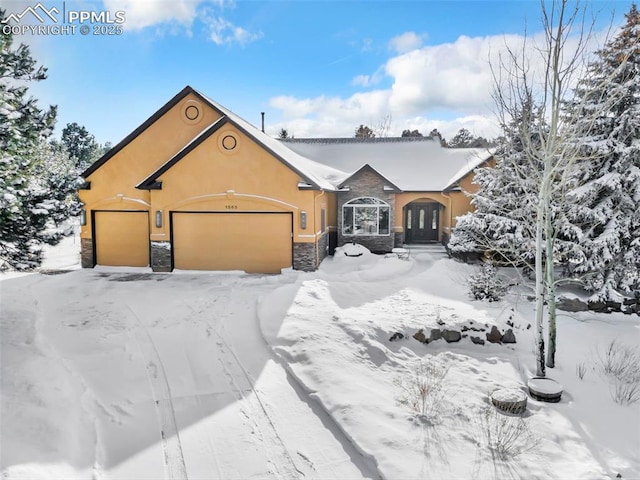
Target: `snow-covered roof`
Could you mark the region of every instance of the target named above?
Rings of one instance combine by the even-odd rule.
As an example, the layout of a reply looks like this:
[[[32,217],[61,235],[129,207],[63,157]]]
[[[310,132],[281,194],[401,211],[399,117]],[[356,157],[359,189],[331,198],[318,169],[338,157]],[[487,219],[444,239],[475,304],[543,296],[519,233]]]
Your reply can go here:
[[[486,149],[450,149],[441,147],[439,143],[428,138],[404,137],[375,138],[371,139],[344,138],[291,139],[281,140],[273,138],[230,110],[191,87],[187,86],[136,129],[88,168],[81,176],[87,178],[191,92],[223,116],[209,125],[163,165],[138,184],[139,189],[159,188],[158,178],[224,124],[231,123],[299,175],[301,188],[308,188],[335,191],[348,178],[367,164],[389,181],[391,187],[403,191],[441,191],[454,187],[459,180],[493,155]]]
[[[328,165],[351,174],[367,164],[403,191],[441,191],[453,187],[458,181],[492,156],[491,152],[486,149],[454,149],[442,147],[439,143],[428,138],[412,137],[392,137],[367,139],[353,138],[286,139],[280,141],[290,149],[303,156]]]
[[[305,157],[291,149],[278,140],[271,137],[264,132],[230,110],[204,95],[200,92],[196,91],[196,93],[227,117],[229,120],[257,142],[269,150],[292,169],[301,175],[305,181],[310,181],[321,189],[331,190],[335,190],[335,186],[343,179],[347,177],[347,173],[331,166]]]

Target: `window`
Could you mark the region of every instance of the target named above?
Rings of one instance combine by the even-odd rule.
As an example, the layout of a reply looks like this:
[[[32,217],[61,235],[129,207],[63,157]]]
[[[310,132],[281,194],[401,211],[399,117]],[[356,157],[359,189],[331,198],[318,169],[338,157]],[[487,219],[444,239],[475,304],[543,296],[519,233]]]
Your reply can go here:
[[[390,206],[385,201],[370,197],[363,197],[349,201],[343,205],[343,235],[389,235],[390,231]]]
[[[321,226],[320,230],[323,234],[325,232],[326,228],[326,210],[327,209],[323,208],[321,210]]]

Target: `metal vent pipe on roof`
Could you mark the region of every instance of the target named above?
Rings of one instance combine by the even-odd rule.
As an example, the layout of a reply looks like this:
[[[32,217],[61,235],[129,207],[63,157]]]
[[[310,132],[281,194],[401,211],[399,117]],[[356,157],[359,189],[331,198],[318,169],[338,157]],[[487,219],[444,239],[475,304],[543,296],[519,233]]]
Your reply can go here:
[[[261,129],[264,134],[265,131],[265,112],[261,112],[262,124]]]

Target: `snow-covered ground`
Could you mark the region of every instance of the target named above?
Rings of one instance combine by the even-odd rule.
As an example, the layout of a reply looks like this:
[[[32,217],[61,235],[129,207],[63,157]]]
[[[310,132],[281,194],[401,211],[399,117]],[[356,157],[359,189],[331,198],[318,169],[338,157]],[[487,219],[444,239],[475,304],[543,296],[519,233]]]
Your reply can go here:
[[[529,398],[527,412],[522,418],[496,413],[487,396],[499,387],[523,388],[533,369],[532,304],[512,296],[496,304],[469,300],[464,281],[473,268],[429,251],[412,251],[409,261],[370,255],[329,257],[315,274],[289,271],[279,276],[188,272],[155,275],[146,269],[77,269],[77,246],[72,240],[49,252],[44,274],[0,277],[2,363],[0,460],[4,479],[237,478],[317,478],[458,479],[549,478],[559,479],[640,478],[640,403],[622,406],[612,401],[610,380],[599,372],[598,360],[612,340],[640,349],[640,318],[633,316],[584,313],[561,316],[558,327],[558,367],[547,373],[565,386],[561,403],[542,403]],[[438,340],[425,346],[411,337],[419,328],[469,328],[458,344]],[[474,345],[469,339],[494,325],[503,331],[512,323],[518,343]],[[415,385],[433,388],[423,403]],[[495,439],[508,443],[501,454]],[[389,340],[398,331],[406,338]],[[71,272],[54,274],[60,267]]]

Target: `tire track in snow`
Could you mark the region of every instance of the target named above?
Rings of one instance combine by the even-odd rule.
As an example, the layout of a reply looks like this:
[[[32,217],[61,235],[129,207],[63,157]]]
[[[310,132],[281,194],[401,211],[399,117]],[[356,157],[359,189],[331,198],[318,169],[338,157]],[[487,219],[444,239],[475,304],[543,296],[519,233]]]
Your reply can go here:
[[[304,473],[298,469],[291,454],[288,450],[278,432],[265,404],[260,397],[249,374],[240,361],[237,355],[224,336],[222,332],[224,321],[230,314],[230,308],[233,303],[235,281],[234,285],[227,285],[224,290],[230,291],[223,302],[214,301],[208,302],[197,311],[190,304],[185,304],[197,317],[204,318],[207,328],[207,333],[215,337],[217,358],[222,368],[229,387],[234,396],[242,403],[241,411],[257,433],[275,477],[284,480],[297,479],[305,477]],[[214,304],[218,310],[219,321],[214,324],[205,315]]]
[[[100,480],[104,478],[104,471],[102,465],[104,465],[104,451],[101,442],[99,423],[96,417],[95,411],[97,407],[107,411],[105,407],[100,403],[82,375],[77,372],[49,340],[44,332],[45,317],[44,308],[39,300],[31,294],[36,314],[34,321],[34,335],[33,339],[35,348],[39,351],[39,353],[64,368],[71,378],[75,380],[82,389],[80,397],[80,405],[86,417],[91,419],[91,423],[93,428],[92,436],[94,459],[92,470],[92,480]]]
[[[160,430],[165,467],[165,477],[169,480],[188,480],[185,462],[179,435],[170,387],[164,366],[156,346],[149,332],[138,316],[129,305],[124,304],[134,318],[139,327],[135,333],[142,355],[146,362],[146,367],[159,421]]]
[[[240,362],[235,353],[223,337],[218,332],[214,332],[217,338],[216,343],[218,350],[221,354],[220,361],[229,385],[238,400],[243,402],[243,411],[247,418],[253,425],[259,436],[267,454],[268,459],[273,468],[276,478],[286,480],[305,477],[304,473],[297,468],[293,459],[281,438],[265,405],[258,394],[248,373]]]

